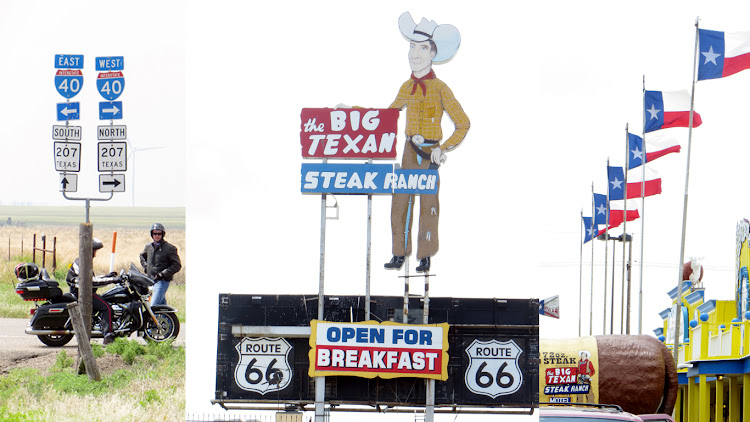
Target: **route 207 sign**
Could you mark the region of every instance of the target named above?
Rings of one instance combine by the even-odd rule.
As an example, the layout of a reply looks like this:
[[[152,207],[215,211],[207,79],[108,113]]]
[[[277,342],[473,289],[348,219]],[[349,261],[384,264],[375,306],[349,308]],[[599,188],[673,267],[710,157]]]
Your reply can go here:
[[[493,398],[500,396],[512,394],[519,390],[523,383],[523,375],[519,367],[519,357],[523,351],[513,340],[501,342],[496,340],[482,341],[475,339],[465,351],[469,358],[469,364],[465,373],[465,382],[468,389],[475,394],[484,395]]]
[[[235,347],[239,355],[239,361],[235,369],[235,382],[241,389],[256,392],[262,395],[271,392],[283,390],[290,385],[292,378],[292,370],[289,364],[288,356],[292,346],[283,338],[255,338],[245,337]]]

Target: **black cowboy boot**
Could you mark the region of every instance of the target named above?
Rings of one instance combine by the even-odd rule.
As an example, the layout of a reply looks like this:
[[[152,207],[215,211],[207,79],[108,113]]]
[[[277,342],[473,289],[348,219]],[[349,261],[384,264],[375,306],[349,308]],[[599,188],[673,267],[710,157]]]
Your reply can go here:
[[[387,269],[394,269],[398,270],[402,268],[405,258],[404,256],[396,256],[394,255],[392,259],[388,262],[384,264],[384,268]]]
[[[430,262],[430,257],[426,257],[421,259],[419,265],[416,269],[417,272],[427,272],[430,270],[431,260]]]

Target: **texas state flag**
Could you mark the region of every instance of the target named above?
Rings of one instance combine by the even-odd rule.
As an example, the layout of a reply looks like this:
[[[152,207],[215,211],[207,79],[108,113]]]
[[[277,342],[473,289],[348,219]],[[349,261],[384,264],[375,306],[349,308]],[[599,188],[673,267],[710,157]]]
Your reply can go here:
[[[647,168],[644,176],[642,169],[628,172],[627,194],[627,198],[630,199],[645,197],[661,194],[662,192],[662,179],[658,177],[658,173],[652,169]]]
[[[619,167],[607,166],[608,182],[609,201],[617,200],[621,200],[625,198],[625,192],[624,194],[625,184],[625,179],[623,167]]]
[[[714,79],[726,77],[750,68],[750,32],[724,32],[699,29],[698,80]]]
[[[609,211],[609,207],[607,201],[607,195],[603,194],[594,193],[594,219],[595,224],[607,224],[607,218]]]
[[[639,213],[637,209],[624,211],[625,210],[616,210],[612,209],[614,210],[610,210],[610,223],[606,230],[609,230],[615,228],[622,224],[626,216],[627,221],[633,221],[640,217]]]
[[[662,129],[677,127],[689,127],[691,96],[687,90],[679,91],[645,91],[644,101],[645,115],[645,132],[650,132]],[[697,127],[701,125],[702,121],[700,116],[697,112],[693,112],[693,127]]]
[[[582,216],[585,233],[584,236],[584,243],[586,243],[598,235],[599,230],[592,222],[592,217],[588,217]]]
[[[670,153],[679,153],[681,148],[677,140],[672,137],[658,137],[661,141],[660,143],[648,142],[644,149],[643,139],[635,134],[628,133],[629,154],[628,155],[628,169],[633,169],[642,165],[644,161],[648,164],[654,160]]]

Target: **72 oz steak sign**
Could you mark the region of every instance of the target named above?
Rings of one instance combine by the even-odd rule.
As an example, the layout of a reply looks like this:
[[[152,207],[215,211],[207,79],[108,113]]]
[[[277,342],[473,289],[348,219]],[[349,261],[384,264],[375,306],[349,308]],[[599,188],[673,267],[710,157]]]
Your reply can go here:
[[[283,338],[255,338],[245,337],[235,347],[239,354],[239,361],[235,369],[235,383],[244,390],[256,392],[262,395],[271,392],[282,390],[291,384],[292,371],[287,358],[292,346]]]
[[[466,350],[470,362],[465,374],[465,382],[468,389],[474,393],[495,398],[499,396],[512,394],[519,390],[523,382],[523,375],[520,369],[518,361],[522,350],[513,340],[502,342],[496,340],[482,341],[475,339]]]

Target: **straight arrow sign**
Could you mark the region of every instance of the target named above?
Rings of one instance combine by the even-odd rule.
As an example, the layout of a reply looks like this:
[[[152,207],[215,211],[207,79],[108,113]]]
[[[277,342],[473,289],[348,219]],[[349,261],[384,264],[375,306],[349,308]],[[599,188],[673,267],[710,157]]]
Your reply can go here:
[[[60,185],[59,192],[77,192],[77,174],[60,173]]]

